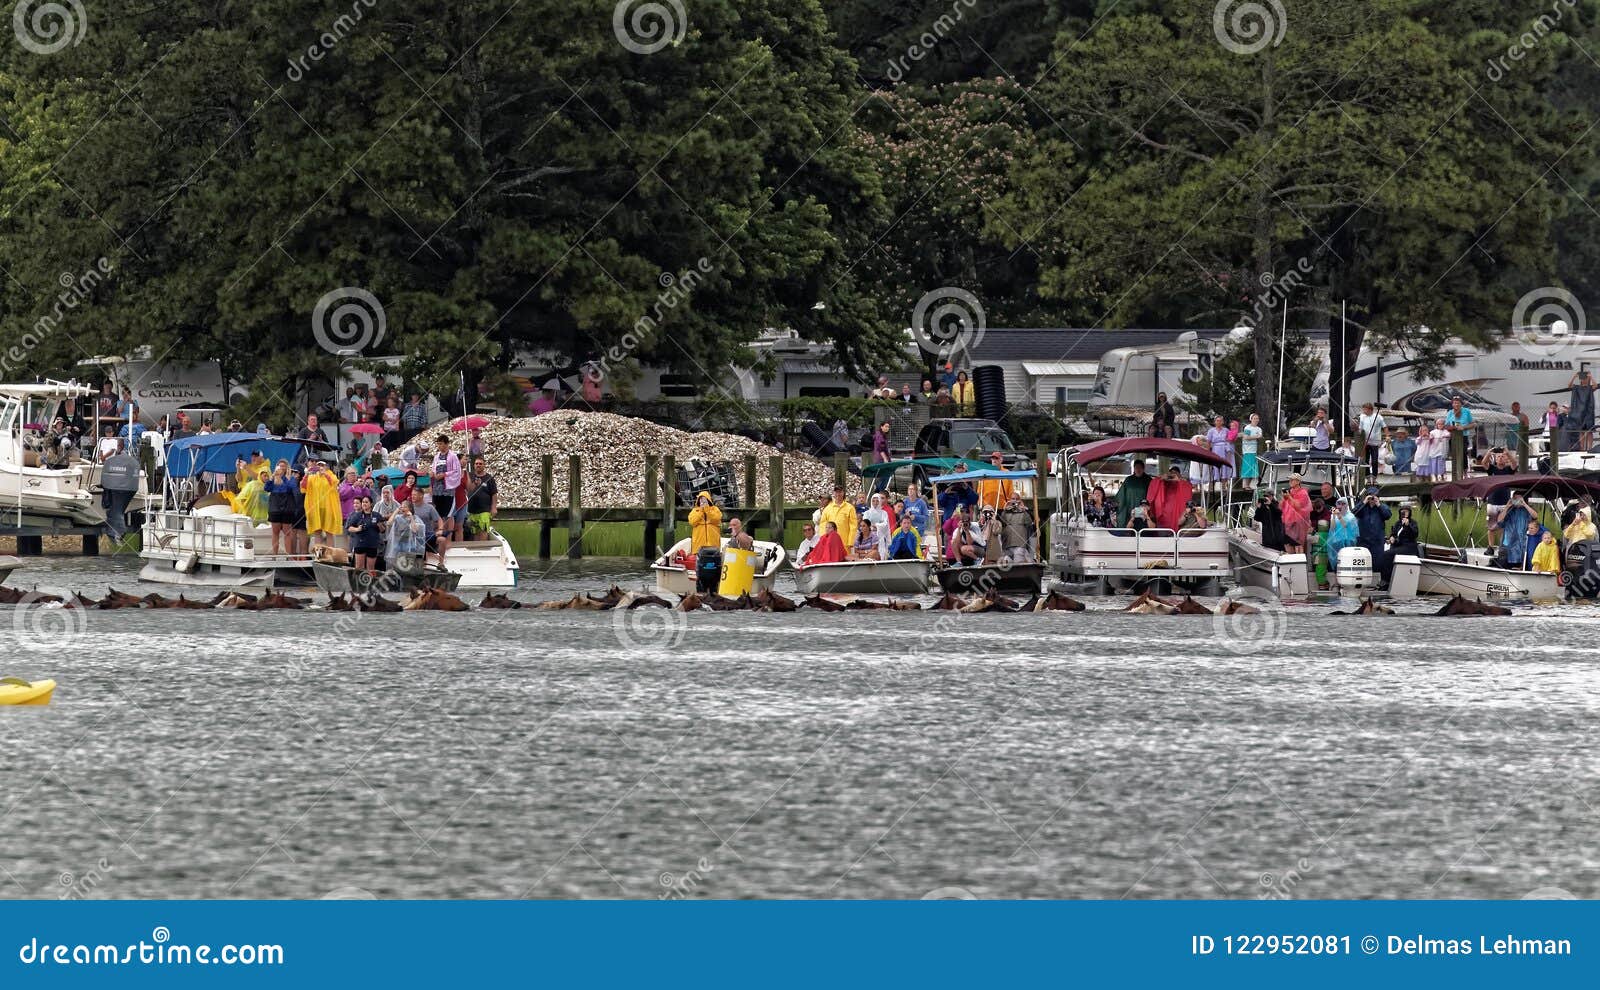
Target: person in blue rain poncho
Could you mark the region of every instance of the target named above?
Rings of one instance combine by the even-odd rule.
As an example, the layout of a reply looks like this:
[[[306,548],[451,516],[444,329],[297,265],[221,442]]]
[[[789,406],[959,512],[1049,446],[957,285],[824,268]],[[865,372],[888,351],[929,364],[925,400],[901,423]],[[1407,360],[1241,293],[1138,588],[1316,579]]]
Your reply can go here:
[[[1341,550],[1358,545],[1360,537],[1360,527],[1355,515],[1350,511],[1348,499],[1342,497],[1337,500],[1331,518],[1327,552],[1330,570],[1337,571],[1338,556]]]

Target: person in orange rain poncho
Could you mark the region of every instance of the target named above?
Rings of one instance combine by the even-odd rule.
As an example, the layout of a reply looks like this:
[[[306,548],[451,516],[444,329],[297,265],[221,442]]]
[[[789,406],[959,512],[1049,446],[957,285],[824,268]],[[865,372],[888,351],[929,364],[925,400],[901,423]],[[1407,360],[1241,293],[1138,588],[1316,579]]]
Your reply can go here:
[[[1151,507],[1152,520],[1155,528],[1177,530],[1193,492],[1193,487],[1177,467],[1170,467],[1165,477],[1152,480],[1147,497]]]
[[[328,544],[336,534],[344,533],[344,525],[338,490],[338,480],[323,460],[311,463],[301,489],[305,492],[306,529],[314,544]]]

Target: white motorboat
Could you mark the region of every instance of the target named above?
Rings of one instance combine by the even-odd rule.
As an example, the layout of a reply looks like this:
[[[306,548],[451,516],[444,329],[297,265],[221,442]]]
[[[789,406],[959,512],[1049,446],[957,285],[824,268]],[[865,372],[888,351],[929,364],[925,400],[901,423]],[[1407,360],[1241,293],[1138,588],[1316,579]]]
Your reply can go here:
[[[9,577],[11,573],[21,566],[22,562],[18,557],[7,555],[0,555],[0,583],[4,583]]]
[[[1527,598],[1537,601],[1552,601],[1562,598],[1563,574],[1511,569],[1495,566],[1490,551],[1474,549],[1461,550],[1451,547],[1427,545],[1422,548],[1417,588],[1421,594],[1458,595],[1470,599],[1499,598]]]
[[[904,595],[918,595],[928,592],[932,562],[921,558],[877,561],[853,561],[793,566],[793,573],[797,591],[804,595],[840,593]]]
[[[1229,531],[1228,538],[1233,577],[1240,585],[1268,590],[1282,598],[1304,598],[1312,593],[1312,570],[1307,553],[1278,551],[1262,545],[1259,529],[1253,527],[1238,526]]]
[[[679,596],[694,593],[696,589],[695,558],[690,553],[691,540],[686,538],[677,542],[650,566],[655,575],[657,590]],[[753,546],[760,562],[750,588],[751,592],[772,590],[779,570],[787,558],[787,553],[781,544],[757,540]],[[723,538],[720,544],[726,549],[729,539]]]
[[[0,524],[15,528],[47,531],[102,526],[106,518],[99,501],[86,482],[84,469],[74,463],[59,467],[44,467],[45,428],[55,415],[56,408],[65,398],[87,399],[97,394],[93,388],[72,382],[48,381],[30,384],[0,384]]]
[[[1051,519],[1051,568],[1069,583],[1091,585],[1093,594],[1111,594],[1159,583],[1197,593],[1217,593],[1223,579],[1231,575],[1229,530],[1221,526],[1180,530],[1148,527],[1140,530],[1089,525],[1083,509],[1089,466],[1110,457],[1131,454],[1202,462],[1216,466],[1230,466],[1207,449],[1179,441],[1156,438],[1134,437],[1108,440],[1063,450],[1055,461],[1066,496],[1066,509]]]
[[[204,506],[191,511],[161,510],[148,513],[143,524],[140,556],[145,562],[138,577],[143,581],[191,586],[270,588],[278,584],[310,584],[315,580],[310,559],[283,554],[271,554],[271,525],[255,523],[250,517],[236,513],[226,504]]]
[[[1425,544],[1421,549],[1418,591],[1423,594],[1456,595],[1471,599],[1494,598],[1528,598],[1539,602],[1563,599],[1570,575],[1500,567],[1497,550]],[[1543,511],[1554,512],[1558,518],[1564,501],[1584,497],[1600,500],[1600,484],[1555,474],[1476,477],[1437,485],[1431,491],[1435,502],[1474,500],[1479,501],[1513,492],[1522,495],[1536,520]],[[1549,528],[1559,530],[1559,525],[1552,521]]]
[[[516,586],[520,573],[519,561],[508,540],[493,527],[481,539],[451,544],[445,553],[444,569],[461,575],[459,588],[511,588]]]

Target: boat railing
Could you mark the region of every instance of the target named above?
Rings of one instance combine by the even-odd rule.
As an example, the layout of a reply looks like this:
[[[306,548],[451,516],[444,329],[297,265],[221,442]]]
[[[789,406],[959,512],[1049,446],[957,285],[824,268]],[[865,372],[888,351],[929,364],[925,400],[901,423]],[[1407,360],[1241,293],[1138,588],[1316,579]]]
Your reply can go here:
[[[252,521],[223,516],[197,515],[186,512],[168,510],[153,512],[147,517],[145,546],[152,550],[176,553],[195,553],[205,557],[262,562],[286,562],[297,558],[287,554],[272,554],[258,551],[254,542],[263,537]]]

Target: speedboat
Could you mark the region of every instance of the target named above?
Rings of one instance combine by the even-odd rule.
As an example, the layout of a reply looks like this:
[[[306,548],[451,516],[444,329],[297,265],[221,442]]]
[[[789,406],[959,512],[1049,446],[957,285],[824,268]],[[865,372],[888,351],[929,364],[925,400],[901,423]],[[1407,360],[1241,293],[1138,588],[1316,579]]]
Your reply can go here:
[[[924,559],[868,560],[793,566],[793,573],[797,592],[808,596],[833,593],[918,595],[928,592],[932,562]]]
[[[1105,595],[1162,585],[1200,594],[1217,594],[1223,579],[1231,575],[1229,530],[1220,526],[1180,530],[1147,527],[1141,530],[1090,525],[1083,510],[1091,466],[1109,458],[1132,455],[1200,462],[1213,466],[1232,467],[1232,463],[1197,445],[1164,438],[1129,437],[1102,441],[1060,451],[1055,464],[1065,496],[1065,510],[1052,516],[1050,567],[1071,585],[1089,585],[1089,593]]]
[[[657,590],[682,597],[696,591],[695,558],[690,552],[691,539],[685,538],[676,543],[652,563],[651,570],[655,573]],[[756,540],[753,544],[758,563],[749,589],[751,593],[772,590],[779,570],[787,558],[787,553],[780,543]],[[725,551],[729,541],[723,537],[721,544]]]
[[[0,384],[0,522],[15,528],[49,531],[97,527],[106,523],[105,513],[86,480],[84,468],[74,464],[62,467],[46,467],[41,452],[45,442],[44,425],[54,418],[56,408],[64,399],[87,399],[97,394],[93,388],[72,382],[48,381],[30,384]]]

